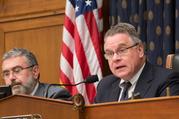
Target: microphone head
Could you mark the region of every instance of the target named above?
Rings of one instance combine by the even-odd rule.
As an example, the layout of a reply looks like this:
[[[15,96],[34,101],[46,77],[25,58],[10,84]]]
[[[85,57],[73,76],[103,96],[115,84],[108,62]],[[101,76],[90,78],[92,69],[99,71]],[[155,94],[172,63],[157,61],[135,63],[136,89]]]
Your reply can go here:
[[[93,83],[97,81],[99,81],[98,76],[96,75],[90,75],[92,76],[88,76],[85,81],[85,83]]]

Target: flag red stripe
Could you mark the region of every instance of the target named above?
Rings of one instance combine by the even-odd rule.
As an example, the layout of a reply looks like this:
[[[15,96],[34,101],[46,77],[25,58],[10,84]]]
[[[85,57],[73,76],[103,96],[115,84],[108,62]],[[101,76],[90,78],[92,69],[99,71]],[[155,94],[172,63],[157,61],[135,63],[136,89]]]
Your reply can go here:
[[[76,47],[75,45],[76,49],[75,48],[76,52],[77,58],[78,59],[80,66],[83,71],[82,75],[84,76],[82,77],[86,77],[90,75],[89,65],[86,58],[85,53],[83,46],[81,42],[81,40],[79,36],[78,32],[75,32],[75,43]],[[85,86],[87,93],[88,98],[91,103],[93,100],[94,99],[89,97],[91,96],[90,94],[95,91],[95,89],[94,85],[85,85]],[[94,95],[96,94],[91,94]]]
[[[62,53],[64,57],[65,57],[69,64],[70,64],[71,68],[73,68],[73,54],[70,50],[68,46],[66,46],[66,45],[63,41],[62,43]]]
[[[100,78],[102,77],[102,63],[101,46],[100,41],[101,43],[99,29],[102,30],[99,23],[102,19],[101,8],[96,8],[96,3],[101,7],[102,0],[95,1],[75,1],[67,0],[66,3],[65,19],[64,24],[64,33],[62,46],[61,69],[60,71],[61,75],[60,74],[61,79],[60,80],[64,83],[77,83],[84,80],[88,76],[92,74],[90,73],[97,73]],[[92,103],[95,95],[96,95],[96,91],[95,86],[94,84],[88,84],[84,85],[80,85],[76,87],[67,87],[72,94],[73,95],[79,92],[80,94],[81,92],[84,97],[86,102],[88,103],[88,102]]]
[[[102,8],[99,8],[98,11],[99,16],[99,20],[102,19]]]
[[[71,83],[69,79],[68,80],[68,76],[67,78],[66,75],[62,72],[64,71],[60,70],[61,82],[62,80],[63,84],[74,84],[72,83]],[[65,86],[69,91],[72,95],[75,94],[79,93],[78,92],[77,88],[73,86]]]
[[[84,18],[85,16],[86,23],[88,27],[91,38],[91,39],[93,43],[94,48],[99,61],[98,62],[100,63],[100,67],[102,67],[102,61],[101,56],[102,58],[101,54],[100,37],[99,39],[100,34],[99,34],[97,25],[93,12],[86,12],[88,13],[84,14]],[[96,94],[95,88],[93,84],[90,88],[87,84],[87,86],[91,89],[86,91],[90,94],[87,95],[91,95],[88,97],[94,97]],[[93,90],[92,92],[94,93],[90,93],[91,90]],[[88,100],[92,100],[94,99],[90,99]],[[92,19],[89,19],[90,18]]]
[[[96,52],[96,54],[98,58],[100,65],[101,68],[102,66],[102,61],[101,57],[102,59],[101,50],[100,37],[99,37],[100,35],[98,31],[98,29],[94,15],[92,12],[88,12],[84,15],[86,22],[86,23],[88,27],[89,31],[93,44],[94,48]]]
[[[79,35],[77,30],[75,26],[75,32],[74,36],[75,42],[75,48],[76,46],[75,50],[77,57],[79,63],[81,68],[83,71],[83,77],[87,77],[88,76],[90,72],[88,62],[87,64],[87,59],[86,58],[84,49]]]
[[[96,94],[96,92],[95,88],[93,84],[87,84],[85,85],[86,87],[87,95],[90,103],[93,103],[94,102],[94,98]]]
[[[73,32],[74,34],[74,25],[70,18],[67,16],[65,16],[64,25],[68,32],[70,33],[72,37],[74,37]]]

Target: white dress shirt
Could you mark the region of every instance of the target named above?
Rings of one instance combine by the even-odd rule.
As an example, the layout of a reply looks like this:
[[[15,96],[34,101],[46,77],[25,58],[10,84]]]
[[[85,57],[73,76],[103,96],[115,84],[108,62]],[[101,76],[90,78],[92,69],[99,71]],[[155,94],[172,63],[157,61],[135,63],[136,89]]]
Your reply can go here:
[[[136,74],[129,80],[128,81],[132,84],[130,88],[128,90],[128,97],[131,98],[132,97],[132,93],[133,93],[136,86],[137,80],[138,82],[139,77],[142,72],[143,69],[145,65],[145,62],[144,64]],[[123,80],[122,78],[119,84],[120,89],[121,87],[121,91],[119,96],[119,100],[118,101],[122,100],[121,99],[122,94],[124,89],[122,85],[123,82],[125,82],[124,78]]]

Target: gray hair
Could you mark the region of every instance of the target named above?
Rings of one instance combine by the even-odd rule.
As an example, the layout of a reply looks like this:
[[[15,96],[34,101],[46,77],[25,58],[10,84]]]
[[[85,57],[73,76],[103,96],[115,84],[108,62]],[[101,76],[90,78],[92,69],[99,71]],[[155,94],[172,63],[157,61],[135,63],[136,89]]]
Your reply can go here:
[[[21,56],[25,56],[27,58],[29,66],[30,65],[38,65],[37,59],[36,58],[34,54],[26,49],[20,48],[14,48],[4,54],[2,58],[3,61],[9,58],[14,57]]]
[[[112,36],[115,35],[119,33],[125,33],[129,35],[135,43],[141,43],[142,42],[139,37],[139,35],[136,30],[134,26],[128,23],[119,23],[116,25],[111,27],[106,33],[104,37],[105,40],[108,36]]]

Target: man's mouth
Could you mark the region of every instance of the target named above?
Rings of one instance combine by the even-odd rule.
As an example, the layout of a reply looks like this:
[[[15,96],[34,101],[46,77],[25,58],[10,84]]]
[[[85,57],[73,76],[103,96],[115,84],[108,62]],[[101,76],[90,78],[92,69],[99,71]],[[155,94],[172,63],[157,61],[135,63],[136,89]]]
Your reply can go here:
[[[124,66],[118,66],[115,68],[116,70],[124,68],[126,66],[122,65]]]
[[[17,89],[22,85],[15,85],[11,87],[13,88],[11,89],[15,90],[13,89]]]
[[[22,84],[19,82],[14,82],[16,81],[12,82],[11,87],[17,86]]]

